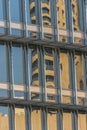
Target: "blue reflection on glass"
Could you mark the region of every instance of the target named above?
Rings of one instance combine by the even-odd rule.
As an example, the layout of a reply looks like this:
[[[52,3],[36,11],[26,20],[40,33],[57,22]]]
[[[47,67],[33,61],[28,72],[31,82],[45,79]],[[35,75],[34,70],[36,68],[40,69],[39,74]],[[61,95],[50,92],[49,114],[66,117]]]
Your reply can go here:
[[[21,20],[21,15],[22,11],[21,13],[21,6],[20,8],[21,4],[21,2],[20,4],[21,0],[10,0],[10,9],[11,17],[11,21],[18,22],[22,21]]]
[[[3,83],[7,82],[6,73],[6,53],[5,46],[4,45],[0,45],[0,82],[4,82]]]
[[[23,84],[23,71],[22,68],[23,70],[22,66],[23,62],[22,64],[22,48],[20,47],[12,47],[12,51],[13,65],[13,74],[14,84]]]
[[[3,20],[4,18],[4,11],[5,13],[4,8],[4,0],[0,0],[0,20]]]

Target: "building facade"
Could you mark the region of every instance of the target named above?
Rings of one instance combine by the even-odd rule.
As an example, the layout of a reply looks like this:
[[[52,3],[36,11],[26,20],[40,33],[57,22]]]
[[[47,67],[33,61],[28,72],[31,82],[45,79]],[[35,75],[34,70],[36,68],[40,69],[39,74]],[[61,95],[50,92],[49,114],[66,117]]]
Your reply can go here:
[[[54,130],[87,130],[87,45],[86,22],[86,0],[0,0],[0,130]]]

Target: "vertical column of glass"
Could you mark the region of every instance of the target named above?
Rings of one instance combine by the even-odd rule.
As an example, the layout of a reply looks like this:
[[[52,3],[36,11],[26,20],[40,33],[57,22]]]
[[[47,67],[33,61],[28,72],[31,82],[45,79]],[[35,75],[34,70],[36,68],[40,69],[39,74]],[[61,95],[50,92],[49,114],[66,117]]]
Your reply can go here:
[[[56,110],[52,110],[48,109],[47,112],[47,130],[54,130],[52,129],[57,130],[58,130],[58,126],[57,117],[57,111]]]
[[[63,130],[68,130],[66,129],[73,130],[72,127],[72,113],[70,112],[63,112]]]
[[[36,107],[32,107],[31,114],[31,130],[42,130],[42,123],[41,110],[40,109]]]
[[[4,23],[5,27],[6,26],[5,22],[6,18],[6,12],[5,3],[6,5],[5,0],[0,0],[0,21]],[[3,27],[0,27],[0,34],[5,34],[5,30],[7,30]]]
[[[46,98],[46,101],[51,102],[56,102],[57,93],[55,83],[55,79],[54,64],[54,49],[50,48],[45,48],[44,51],[44,67],[45,81],[45,92],[46,96],[45,94]]]
[[[10,12],[11,26],[13,22],[13,25],[11,29],[11,35],[16,36],[22,36],[22,28],[21,29],[17,29],[17,27],[15,27],[21,25],[22,27],[23,18],[23,12],[22,11],[23,9],[22,4],[23,6],[22,0],[20,1],[21,0],[17,0],[13,1],[15,0],[10,0]]]
[[[87,114],[85,113],[78,113],[78,130],[83,130],[84,127],[84,130],[87,130]]]
[[[7,74],[7,68],[8,70],[7,65],[7,57],[8,59],[7,54],[7,53],[6,49],[7,51],[6,46],[5,44],[0,44],[0,97],[6,98],[7,96],[8,98],[8,90],[9,87],[8,84],[9,86],[8,81],[7,77],[8,79]],[[9,75],[8,74],[8,76],[9,76]]]
[[[13,94],[14,98],[19,98],[23,99],[24,97],[25,88],[24,77],[24,54],[23,56],[24,52],[23,54],[23,49],[21,45],[12,45],[12,55],[11,53],[12,57],[12,71],[13,85]]]
[[[52,23],[52,16],[51,11],[52,13],[52,7],[51,0],[42,0],[42,5],[41,3],[42,11],[42,21],[43,29],[44,39],[52,40],[53,36],[53,32]]]
[[[84,77],[84,64],[83,55],[80,53],[75,53],[75,58],[74,56],[75,64],[75,76],[76,80],[75,84],[77,89],[77,104],[80,105],[84,105],[85,103],[85,97],[86,99],[85,94],[85,90]]]
[[[67,19],[66,14],[66,0],[57,0],[57,12],[58,22],[57,20],[58,24],[57,22],[58,26],[58,31],[59,35],[58,33],[59,37],[58,35],[58,41],[63,42],[67,42],[68,33],[67,29],[67,25],[66,20]]]
[[[27,27],[26,25],[27,31],[27,37],[35,38],[35,40],[38,36],[38,28],[37,15],[37,10],[36,5],[37,7],[36,2],[38,1],[34,0],[26,0],[26,15]],[[32,29],[27,29],[30,27]]]
[[[8,106],[0,106],[0,130],[10,130],[9,123],[9,113]]]
[[[61,79],[60,77],[61,82],[62,94],[62,103],[68,104],[72,103],[72,93],[71,89],[70,76],[70,65],[69,56],[69,52],[67,51],[61,50],[60,53],[60,75]]]
[[[74,43],[81,44],[82,44],[83,34],[83,27],[82,14],[83,16],[82,11],[82,1],[78,0],[73,0],[71,1],[72,13],[72,17],[73,27],[72,25],[73,28],[72,29],[73,33]]]
[[[40,77],[39,72],[40,72],[39,65],[39,60],[38,49],[34,47],[32,48],[29,47],[28,50],[28,67],[29,81],[29,90],[30,94],[29,92],[30,98],[32,100],[38,100],[38,102],[41,98],[41,93],[40,80],[38,79],[40,79],[39,75]]]
[[[15,130],[20,130],[18,129],[22,130],[26,130],[26,126],[25,115],[25,108],[19,108],[15,107],[14,111],[15,110],[14,112],[15,116]],[[20,123],[21,123],[21,124],[20,125]]]

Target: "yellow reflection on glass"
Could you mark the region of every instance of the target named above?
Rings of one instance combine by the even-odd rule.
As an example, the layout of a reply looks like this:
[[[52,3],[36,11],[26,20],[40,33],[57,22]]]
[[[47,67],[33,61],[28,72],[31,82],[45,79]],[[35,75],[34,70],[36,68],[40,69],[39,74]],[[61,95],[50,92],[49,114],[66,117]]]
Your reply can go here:
[[[0,107],[0,130],[9,130],[9,121],[8,108],[6,107]]]
[[[77,54],[79,55],[75,55],[75,64],[76,76],[76,80],[77,90],[84,90],[84,71],[83,66],[84,66],[83,62],[83,58],[81,54]]]
[[[15,108],[15,129],[18,130],[26,130],[25,123],[25,112],[24,108]],[[20,123],[21,123],[21,124],[20,125]]]
[[[49,110],[47,114],[47,129],[50,130],[57,130],[57,112],[55,111]]]
[[[59,36],[59,41],[61,41],[66,42],[67,40],[67,36],[64,36],[63,34],[66,33],[66,13],[65,4],[65,0],[57,0],[57,4],[58,2],[57,6],[57,10],[58,14],[57,13],[58,17],[58,21],[59,33],[60,34],[62,30],[62,35],[60,35]]]
[[[66,114],[64,111],[63,116],[63,130],[72,130],[72,114],[67,112]]]
[[[87,130],[87,123],[86,125],[87,121],[87,115],[85,114],[78,114],[78,129],[80,130],[84,130],[82,129]]]
[[[61,80],[61,85],[63,89],[70,89],[70,81],[69,76],[70,78],[69,73],[69,64],[68,53],[66,52],[61,52],[60,55],[60,66]]]
[[[41,119],[41,110],[33,108],[31,114],[31,119],[32,127],[31,125],[32,129],[33,130],[42,130]]]

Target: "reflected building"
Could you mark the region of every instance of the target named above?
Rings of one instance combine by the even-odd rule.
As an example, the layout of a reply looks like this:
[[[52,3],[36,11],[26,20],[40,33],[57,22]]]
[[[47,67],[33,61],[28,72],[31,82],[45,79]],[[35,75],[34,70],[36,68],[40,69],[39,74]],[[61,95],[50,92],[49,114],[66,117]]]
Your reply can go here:
[[[85,23],[86,23],[85,18],[86,16],[85,11],[86,9],[85,4],[86,0],[14,0],[0,0],[0,130],[54,130],[87,130],[87,49]]]

